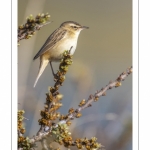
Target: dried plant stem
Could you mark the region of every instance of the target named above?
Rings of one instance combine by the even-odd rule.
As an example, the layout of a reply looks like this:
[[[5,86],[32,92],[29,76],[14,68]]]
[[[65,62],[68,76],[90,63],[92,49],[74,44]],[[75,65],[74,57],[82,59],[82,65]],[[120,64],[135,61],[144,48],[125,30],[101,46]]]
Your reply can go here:
[[[105,96],[106,95],[106,91],[113,88],[113,87],[117,87],[121,86],[121,81],[124,81],[126,77],[132,73],[132,67],[131,67],[127,69],[126,72],[121,73],[119,76],[114,82],[110,81],[108,85],[106,85],[106,87],[101,89],[101,90],[96,92],[94,95],[90,95],[88,99],[85,101],[84,105],[81,106],[72,113],[68,114],[68,115],[67,119],[62,120],[57,124],[54,125],[53,128],[57,128],[58,126],[58,124],[64,124],[71,119],[73,119],[78,116],[76,115],[84,109],[91,106],[91,103],[98,100],[101,96]],[[30,138],[30,142],[33,144],[37,142],[42,140],[42,139],[47,137],[47,136],[51,134],[51,131],[47,131],[49,132],[45,132],[38,134],[39,135],[32,137],[34,138]]]
[[[105,96],[106,95],[106,91],[113,88],[113,87],[117,87],[121,86],[121,81],[124,81],[126,77],[132,73],[132,66],[126,70],[126,72],[121,73],[119,76],[114,82],[110,81],[108,85],[105,86],[105,88],[103,88],[99,91],[97,91],[94,95],[90,95],[88,99],[86,100],[84,105],[83,105],[77,109],[76,108],[75,112],[68,114],[68,118],[65,120],[68,121],[71,119],[72,119],[80,112],[84,109],[88,107],[92,106],[91,103],[98,100],[101,96]],[[64,119],[63,121],[65,121]]]
[[[24,24],[19,26],[18,29],[18,42],[19,42],[21,41],[19,40],[27,39],[31,38],[35,33],[35,32],[39,30],[44,26],[52,22],[48,22],[48,21],[50,17],[51,16],[47,13],[45,14],[39,14],[35,17],[34,18],[31,14],[28,18],[27,16],[26,23]],[[17,44],[20,45],[19,43]]]
[[[18,42],[21,40],[26,39],[26,37],[29,33],[29,35],[36,31],[37,30],[39,30],[44,26],[51,23],[51,22],[51,21],[44,24],[36,24],[34,28],[33,27],[32,31],[28,31],[28,33],[26,30],[20,31],[22,30],[18,30]]]
[[[59,101],[62,97],[62,95],[58,92],[60,85],[61,87],[65,79],[65,75],[67,71],[66,68],[68,68],[68,66],[72,64],[72,55],[71,57],[70,52],[72,48],[72,46],[69,51],[66,51],[63,53],[64,57],[61,62],[59,68],[59,69],[55,75],[55,79],[54,80],[55,82],[54,86],[50,88],[50,92],[46,94],[47,96],[46,100],[45,105],[46,106],[42,112],[43,113],[48,114],[46,115],[51,115],[51,118],[44,118],[46,116],[42,115],[42,118],[40,120],[40,124],[41,126],[38,132],[37,131],[37,136],[43,132],[44,131],[48,131],[50,130],[53,123],[53,120],[55,120],[58,118],[53,119],[52,116],[55,115],[57,109],[59,109],[62,105]],[[44,121],[42,120],[44,119]]]

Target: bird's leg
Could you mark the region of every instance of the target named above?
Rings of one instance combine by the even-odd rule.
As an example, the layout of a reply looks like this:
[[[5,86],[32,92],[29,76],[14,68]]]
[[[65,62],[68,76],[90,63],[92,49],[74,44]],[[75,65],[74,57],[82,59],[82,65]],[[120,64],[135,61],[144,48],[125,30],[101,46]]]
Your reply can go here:
[[[71,46],[69,52],[70,54],[71,52],[71,48],[72,50],[73,46]]]
[[[55,74],[52,66],[52,62],[50,60],[50,64],[52,72],[52,73],[55,79],[56,78],[57,80],[57,75]]]

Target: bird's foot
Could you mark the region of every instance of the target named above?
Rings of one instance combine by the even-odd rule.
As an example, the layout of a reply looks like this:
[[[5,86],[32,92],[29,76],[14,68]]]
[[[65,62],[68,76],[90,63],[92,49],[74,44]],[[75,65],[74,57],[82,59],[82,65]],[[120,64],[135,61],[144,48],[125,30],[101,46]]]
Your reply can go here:
[[[55,77],[54,78],[54,81],[58,80],[58,76],[59,77],[57,73],[52,75]]]

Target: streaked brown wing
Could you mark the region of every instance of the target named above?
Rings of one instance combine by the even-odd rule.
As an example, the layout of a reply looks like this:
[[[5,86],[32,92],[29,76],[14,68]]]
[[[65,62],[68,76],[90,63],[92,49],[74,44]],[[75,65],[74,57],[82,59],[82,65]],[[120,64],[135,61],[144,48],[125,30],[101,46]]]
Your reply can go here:
[[[59,27],[58,29],[55,30],[48,38],[44,44],[39,51],[35,56],[33,59],[34,61],[36,59],[41,55],[55,46],[55,44],[59,41],[65,36],[66,32],[67,31],[63,29],[62,31]]]

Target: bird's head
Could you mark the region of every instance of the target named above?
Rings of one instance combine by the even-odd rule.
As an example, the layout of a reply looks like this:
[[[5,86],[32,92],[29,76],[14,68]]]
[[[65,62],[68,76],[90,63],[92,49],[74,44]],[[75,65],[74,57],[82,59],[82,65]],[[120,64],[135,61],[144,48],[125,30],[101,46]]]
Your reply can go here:
[[[63,23],[60,25],[60,27],[73,32],[79,32],[84,29],[88,29],[90,27],[83,26],[76,22],[72,21],[67,21]]]

